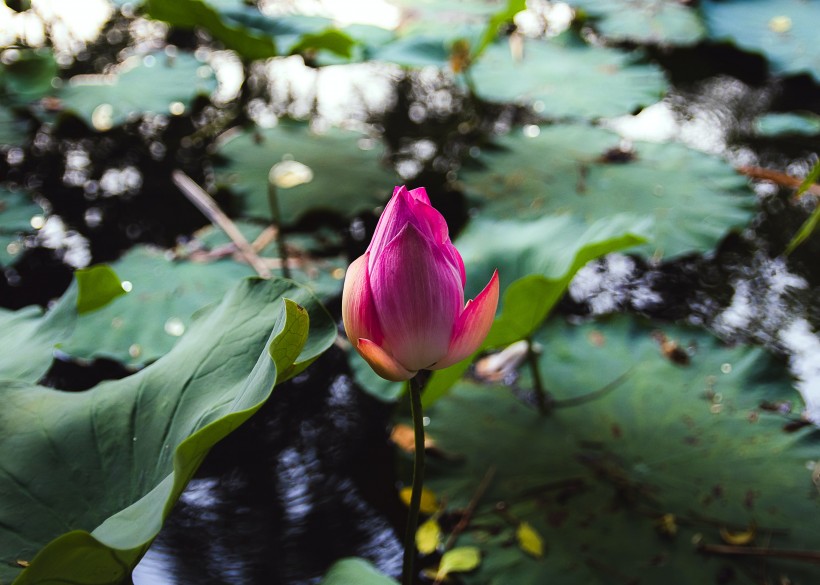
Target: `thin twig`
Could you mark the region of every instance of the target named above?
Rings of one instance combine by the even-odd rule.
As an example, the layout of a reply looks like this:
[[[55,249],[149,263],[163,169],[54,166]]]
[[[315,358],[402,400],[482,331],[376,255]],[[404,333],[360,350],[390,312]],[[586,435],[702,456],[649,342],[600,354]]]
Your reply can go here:
[[[716,544],[702,544],[698,546],[698,551],[710,554],[737,556],[770,557],[801,561],[816,564],[820,564],[820,551],[776,549]]]
[[[481,499],[495,476],[496,470],[496,466],[491,466],[487,471],[464,512],[448,538],[444,546],[444,550],[450,550],[454,545],[458,537],[468,526]]]
[[[248,263],[257,273],[261,278],[271,278],[271,272],[256,253],[243,235],[232,221],[218,206],[214,199],[186,174],[179,170],[173,170],[172,177],[174,182],[180,190],[213,224],[224,231],[234,243],[239,251]]]
[[[767,180],[786,187],[797,189],[802,184],[803,180],[776,170],[752,166],[739,166],[736,170],[742,174],[754,179]],[[814,195],[820,195],[820,184],[813,184],[807,189],[806,193],[810,193]]]

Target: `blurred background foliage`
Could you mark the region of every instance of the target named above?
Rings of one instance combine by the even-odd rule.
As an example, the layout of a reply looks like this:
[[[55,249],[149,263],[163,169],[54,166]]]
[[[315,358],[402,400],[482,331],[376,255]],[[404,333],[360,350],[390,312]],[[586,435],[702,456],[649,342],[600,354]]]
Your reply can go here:
[[[817,0],[543,0],[301,1],[173,0],[6,1],[0,7],[0,340],[0,389],[8,405],[0,422],[0,583],[36,583],[58,578],[78,583],[120,583],[156,583],[304,583],[388,583],[396,574],[408,456],[395,447],[405,409],[400,386],[379,380],[337,335],[319,300],[337,320],[345,266],[363,251],[394,185],[426,186],[466,261],[469,295],[498,267],[504,296],[491,334],[474,360],[431,375],[425,395],[433,460],[428,482],[434,501],[420,546],[426,582],[630,582],[807,583],[816,578],[820,546],[811,520],[818,513],[816,423],[820,416],[820,347],[816,226],[820,140],[820,54],[816,40]],[[250,424],[224,438],[258,409]],[[282,297],[306,306],[309,318]]]

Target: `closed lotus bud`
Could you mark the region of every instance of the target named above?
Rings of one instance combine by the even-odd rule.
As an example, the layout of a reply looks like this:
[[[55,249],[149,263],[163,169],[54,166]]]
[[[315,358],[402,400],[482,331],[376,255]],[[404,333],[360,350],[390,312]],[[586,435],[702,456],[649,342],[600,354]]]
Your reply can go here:
[[[367,251],[350,265],[346,274],[342,299],[343,321],[348,337],[359,353],[381,377],[394,381],[411,379],[420,369],[441,369],[456,363],[471,355],[481,344],[489,331],[497,308],[499,289],[497,271],[476,299],[464,303],[465,270],[462,258],[451,242],[444,217],[431,206],[424,187],[408,191],[404,186],[397,188],[381,216]]]

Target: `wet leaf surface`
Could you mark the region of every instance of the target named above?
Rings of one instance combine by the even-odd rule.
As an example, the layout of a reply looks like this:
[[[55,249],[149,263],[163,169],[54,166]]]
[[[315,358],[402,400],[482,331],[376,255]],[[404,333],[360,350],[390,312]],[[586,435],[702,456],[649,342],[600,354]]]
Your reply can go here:
[[[795,520],[817,515],[818,499],[810,468],[816,459],[817,432],[809,429],[787,434],[788,417],[760,409],[763,401],[787,401],[798,412],[800,402],[781,364],[757,348],[727,348],[705,333],[669,326],[661,327],[668,337],[680,340],[691,356],[691,366],[680,366],[665,358],[652,334],[656,327],[624,316],[574,327],[553,319],[537,336],[546,349],[539,361],[547,385],[558,403],[596,391],[626,372],[624,381],[605,395],[576,406],[559,407],[547,418],[515,398],[508,389],[463,383],[428,411],[431,431],[442,448],[464,455],[463,465],[433,463],[427,483],[456,507],[466,505],[488,467],[495,466],[498,472],[460,544],[480,546],[486,560],[468,583],[503,583],[512,570],[522,584],[558,579],[563,583],[606,583],[615,571],[624,578],[674,583],[711,582],[729,566],[742,582],[753,582],[760,571],[777,572],[794,580],[811,579],[813,568],[763,557],[759,566],[743,564],[741,560],[702,555],[692,543],[694,535],[702,543],[719,543],[721,526],[739,532],[755,523],[761,547],[793,550],[816,550],[819,542],[810,525]],[[543,537],[550,553],[539,561],[505,545],[514,530],[494,510],[498,501],[504,501],[509,514],[532,525]],[[674,514],[679,529],[671,532],[658,530],[664,514]],[[530,381],[525,374],[518,385],[525,393]]]
[[[629,113],[638,108],[655,102],[666,92],[666,82],[660,69],[650,64],[638,64],[636,54],[587,45],[567,32],[562,37],[546,41],[528,40],[522,42],[521,56],[503,39],[488,47],[471,71],[478,95],[485,99],[499,102],[538,103],[537,111],[548,118],[598,118]]]
[[[303,164],[311,171],[304,182],[276,189],[283,223],[288,226],[297,222],[310,212],[328,212],[348,216],[383,205],[392,193],[392,186],[402,183],[397,175],[382,167],[382,149],[365,136],[355,132],[332,128],[324,135],[313,134],[305,124],[283,122],[271,129],[243,133],[226,142],[219,151],[230,160],[220,176],[238,192],[243,202],[243,214],[248,217],[270,219],[271,213],[268,198],[268,177],[272,166],[284,160],[292,160]],[[349,177],[346,181],[339,181],[340,176]],[[356,169],[355,173],[349,174],[350,169]],[[369,149],[362,149],[362,143]]]
[[[766,57],[775,73],[787,75],[805,73],[820,81],[820,49],[816,41],[816,23],[820,17],[820,4],[812,1],[806,2],[799,0],[730,0],[726,1],[704,0],[701,7],[710,37],[716,40],[729,40],[749,51],[759,53]]]
[[[502,219],[530,220],[537,217],[564,214],[579,218],[590,224],[599,219],[624,214],[653,221],[649,244],[642,251],[658,259],[711,250],[728,231],[746,225],[752,216],[755,201],[743,177],[719,159],[674,143],[661,144],[635,141],[627,151],[621,151],[619,138],[606,130],[579,125],[555,125],[535,128],[530,136],[521,131],[499,138],[495,149],[486,149],[480,159],[485,168],[463,170],[461,175],[467,193],[484,215]]]
[[[335,328],[314,297],[287,281],[246,280],[217,306],[201,316],[179,345],[164,359],[123,380],[104,383],[84,393],[65,393],[22,382],[5,381],[2,392],[6,406],[1,416],[0,464],[4,470],[0,482],[0,548],[4,556],[0,574],[4,580],[16,579],[16,583],[39,583],[57,578],[85,584],[121,583],[155,536],[167,514],[209,449],[253,414],[265,402],[280,374],[293,367],[303,368],[327,348],[335,336]],[[10,563],[15,559],[31,560],[30,566],[22,573]],[[306,307],[313,317],[309,335],[303,309],[297,302]],[[282,302],[288,296],[295,302]]]

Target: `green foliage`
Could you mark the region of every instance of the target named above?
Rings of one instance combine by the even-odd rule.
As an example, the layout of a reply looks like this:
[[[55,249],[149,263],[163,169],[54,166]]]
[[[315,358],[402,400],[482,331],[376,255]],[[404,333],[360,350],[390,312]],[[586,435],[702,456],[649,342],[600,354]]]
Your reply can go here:
[[[721,160],[678,144],[634,143],[630,151],[621,151],[618,136],[603,129],[579,125],[558,124],[539,128],[537,136],[531,137],[519,131],[500,138],[495,148],[486,150],[479,161],[487,165],[479,169],[464,167],[461,176],[466,192],[487,216],[522,219],[565,213],[581,218],[590,224],[599,219],[622,213],[653,220],[651,244],[641,250],[658,259],[711,250],[728,231],[746,225],[753,215],[754,198],[743,177]]]
[[[818,205],[801,227],[798,232],[789,243],[785,251],[786,256],[790,254],[808,238],[810,237],[820,222],[820,205]],[[810,186],[820,181],[820,161],[817,161],[812,168],[796,192],[795,197],[799,198],[808,190]]]
[[[148,16],[168,23],[175,27],[186,29],[199,28],[205,29],[217,40],[223,43],[226,48],[234,51],[244,58],[249,60],[262,59],[278,55],[275,39],[267,33],[246,26],[230,18],[211,4],[202,0],[176,0],[172,2],[161,0],[147,0],[146,7]],[[236,10],[241,9],[241,5],[237,3]]]
[[[820,82],[820,46],[817,42],[817,24],[820,20],[820,4],[814,1],[792,0],[704,0],[701,4],[701,9],[710,37],[717,40],[730,40],[744,49],[760,53],[767,58],[774,72],[782,74],[792,74],[807,73]]]
[[[201,28],[208,31],[214,38],[246,60],[258,60],[284,54],[323,50],[347,59],[351,58],[353,46],[358,42],[346,33],[333,27],[330,20],[317,17],[294,16],[274,18],[263,15],[256,9],[238,2],[229,2],[223,6],[217,3],[200,0],[185,0],[170,2],[159,0],[148,0],[146,5],[149,16],[183,29]]]
[[[246,280],[232,290],[220,304],[202,313],[185,336],[167,356],[128,378],[103,383],[83,393],[60,392],[21,381],[5,381],[0,388],[5,406],[0,415],[0,532],[0,579],[22,585],[58,580],[87,585],[119,584],[128,574],[159,530],[165,517],[210,448],[251,416],[268,399],[274,384],[304,368],[333,342],[336,327],[314,296],[288,280]],[[31,561],[31,566],[22,572],[15,560]]]
[[[508,41],[497,42],[487,47],[479,60],[470,69],[478,96],[492,101],[526,103],[541,102],[543,114],[552,118],[578,117],[585,118],[598,118],[629,113],[641,106],[656,102],[666,90],[666,82],[660,69],[656,65],[636,63],[635,52],[628,53],[606,48],[587,45],[571,32],[547,41],[528,40],[523,42],[523,58],[515,57]]]
[[[677,0],[569,0],[569,4],[592,18],[594,27],[607,39],[616,42],[626,41],[640,43],[667,45],[692,45],[702,40],[705,34],[705,28],[695,8]]]
[[[122,123],[132,117],[147,113],[169,114],[172,103],[180,102],[187,108],[196,96],[203,93],[208,94],[217,86],[212,69],[188,53],[181,52],[171,59],[162,53],[150,54],[142,59],[134,58],[122,64],[115,76],[105,79],[80,77],[72,79],[60,93],[64,108],[77,114],[93,127],[103,130]]]
[[[782,364],[757,348],[726,348],[708,334],[674,326],[651,326],[627,317],[573,327],[554,319],[535,336],[546,347],[538,363],[556,402],[551,416],[543,417],[514,398],[507,387],[483,387],[465,381],[428,411],[431,423],[426,430],[441,450],[460,459],[432,460],[426,484],[456,509],[466,506],[489,468],[496,474],[458,545],[478,546],[485,555],[481,567],[464,582],[485,585],[505,584],[513,573],[517,583],[610,583],[614,566],[625,581],[682,584],[714,582],[729,566],[742,584],[756,582],[757,571],[786,576],[793,582],[811,582],[814,569],[769,557],[760,565],[742,564],[742,559],[702,555],[692,541],[697,533],[704,544],[721,544],[720,529],[737,533],[756,525],[759,546],[790,550],[816,550],[820,544],[812,523],[796,520],[816,517],[820,510],[809,464],[815,462],[819,437],[816,430],[785,431],[791,419],[772,410],[790,407],[799,412],[799,401]],[[539,561],[510,546],[519,522],[528,522],[543,538],[548,552]],[[676,343],[691,363],[676,363],[661,349],[661,342]],[[562,404],[602,389],[625,374],[623,381],[607,392],[574,405]],[[504,516],[496,513],[497,502],[506,502]],[[526,374],[518,385],[525,388],[530,384]]]
[[[478,58],[491,43],[495,40],[499,33],[500,28],[513,20],[516,14],[526,9],[526,0],[507,0],[506,6],[501,10],[492,15],[489,20],[479,43],[472,52],[471,57],[474,60]]]
[[[356,142],[367,137],[356,132],[332,128],[327,133],[319,135],[310,131],[307,124],[281,122],[276,127],[256,132],[243,132],[221,146],[220,153],[230,160],[219,176],[235,189],[244,203],[244,216],[269,219],[271,215],[268,199],[268,178],[271,166],[284,160],[293,160],[308,166],[313,176],[308,182],[288,188],[278,188],[277,193],[283,225],[294,225],[308,212],[329,211],[349,217],[384,203],[392,192],[392,186],[401,184],[400,177],[381,166],[382,148],[378,147],[368,150],[362,149]]]
[[[337,561],[328,571],[320,583],[322,585],[397,585],[396,581],[380,573],[365,560],[356,558],[348,558]]]

